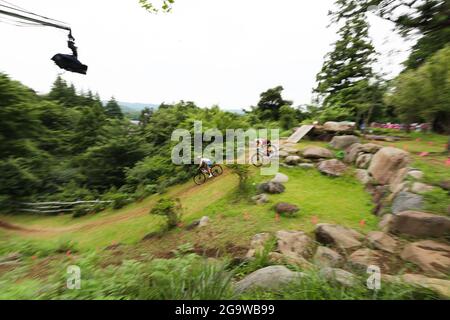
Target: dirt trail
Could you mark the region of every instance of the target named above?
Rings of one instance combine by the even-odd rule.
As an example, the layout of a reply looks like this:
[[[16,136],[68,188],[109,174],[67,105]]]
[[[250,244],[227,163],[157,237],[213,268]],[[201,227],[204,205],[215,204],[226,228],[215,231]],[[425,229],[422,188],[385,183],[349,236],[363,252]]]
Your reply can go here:
[[[18,234],[29,235],[35,233],[42,235],[56,235],[61,233],[90,230],[98,227],[125,221],[145,215],[149,212],[156,200],[141,205],[140,207],[106,216],[94,221],[82,222],[65,227],[48,227],[34,226],[30,228],[20,225],[0,220],[0,228]],[[180,198],[180,199],[187,198],[193,194],[200,192],[207,192],[206,190],[211,184],[220,183],[219,180],[230,175],[229,171],[225,170],[223,174],[209,183],[199,186],[192,183],[187,183],[184,188],[175,192],[168,192],[169,195]]]

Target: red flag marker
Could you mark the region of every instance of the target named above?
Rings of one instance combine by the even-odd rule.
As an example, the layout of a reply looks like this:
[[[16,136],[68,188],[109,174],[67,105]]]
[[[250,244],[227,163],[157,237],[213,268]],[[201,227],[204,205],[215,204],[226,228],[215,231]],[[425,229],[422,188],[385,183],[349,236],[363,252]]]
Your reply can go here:
[[[275,217],[275,221],[278,222],[280,221],[280,214],[278,213],[276,213]]]
[[[30,258],[33,260],[36,260],[37,258],[38,257],[34,255]]]
[[[71,256],[71,252],[69,249],[66,253],[66,254],[69,258]]]
[[[313,216],[311,219],[312,224],[316,225],[318,222],[318,217],[317,216]]]
[[[446,160],[445,164],[446,166],[450,166],[450,158]]]
[[[423,152],[418,155],[421,157],[425,157],[429,155],[429,152]]]
[[[360,223],[360,224],[363,228],[366,224],[366,221],[365,220],[361,220]]]

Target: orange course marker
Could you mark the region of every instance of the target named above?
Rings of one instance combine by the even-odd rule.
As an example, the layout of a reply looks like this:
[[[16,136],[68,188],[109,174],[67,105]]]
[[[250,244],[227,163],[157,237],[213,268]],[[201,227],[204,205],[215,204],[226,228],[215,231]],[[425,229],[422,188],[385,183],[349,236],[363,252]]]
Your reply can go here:
[[[446,160],[445,164],[446,166],[450,166],[450,158]]]
[[[278,213],[276,213],[275,217],[275,221],[278,222],[280,221],[280,214]]]
[[[364,220],[362,220],[358,223],[363,227],[366,225],[366,221]]]
[[[311,221],[315,226],[318,222],[318,217],[317,216],[313,216],[311,219]]]

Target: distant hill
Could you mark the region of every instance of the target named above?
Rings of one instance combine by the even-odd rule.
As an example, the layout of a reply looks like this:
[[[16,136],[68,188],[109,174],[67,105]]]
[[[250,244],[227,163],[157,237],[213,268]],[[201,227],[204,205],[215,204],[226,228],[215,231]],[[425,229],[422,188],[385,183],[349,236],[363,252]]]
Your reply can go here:
[[[139,112],[145,108],[148,107],[153,109],[157,109],[159,106],[160,105],[149,103],[134,103],[118,101],[118,103],[121,107],[124,113],[125,112]]]

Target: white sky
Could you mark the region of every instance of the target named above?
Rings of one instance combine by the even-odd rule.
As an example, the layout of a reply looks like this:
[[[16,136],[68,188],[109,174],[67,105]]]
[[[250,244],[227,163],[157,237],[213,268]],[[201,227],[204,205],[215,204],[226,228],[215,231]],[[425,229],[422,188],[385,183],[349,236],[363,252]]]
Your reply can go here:
[[[332,6],[333,0],[300,1],[296,0],[177,0],[172,13],[153,15],[140,8],[137,0],[112,1],[108,0],[7,0],[36,13],[67,22],[71,25],[78,46],[80,60],[89,66],[87,76],[65,72],[62,77],[75,84],[78,89],[90,89],[107,99],[113,95],[120,101],[154,103],[190,100],[202,106],[217,104],[224,108],[238,109],[256,104],[260,93],[274,86],[283,85],[285,89],[285,98],[293,100],[296,105],[310,102],[316,74],[321,68],[324,56],[330,49],[331,43],[336,40],[335,27],[327,28],[329,22],[328,11]],[[46,93],[60,70],[50,59],[55,53],[69,53],[66,45],[67,33],[56,29],[39,27],[23,28],[0,23],[0,71],[4,72],[41,93]],[[408,47],[399,37],[391,32],[392,24],[375,17],[370,17],[371,35],[377,48],[381,52],[380,67],[393,76],[400,71],[400,64],[406,57]],[[392,56],[387,55],[392,49],[402,51]]]

